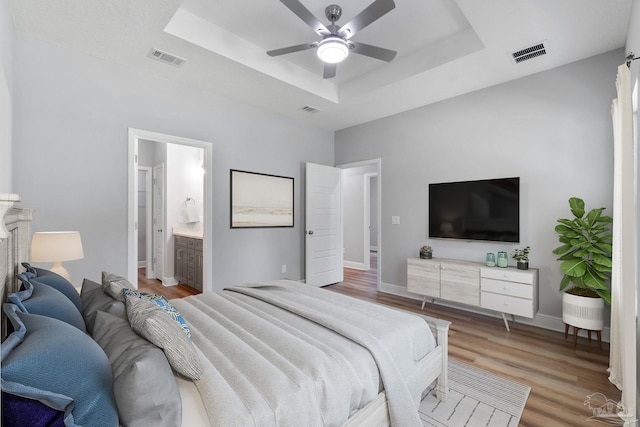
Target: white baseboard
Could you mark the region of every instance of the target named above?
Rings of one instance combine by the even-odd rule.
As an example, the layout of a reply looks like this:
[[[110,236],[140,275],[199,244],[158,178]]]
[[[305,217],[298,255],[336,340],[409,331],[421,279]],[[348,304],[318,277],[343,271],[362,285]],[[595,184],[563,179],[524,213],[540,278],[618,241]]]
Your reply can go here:
[[[349,261],[343,261],[343,267],[348,268],[356,269],[361,270],[367,270],[365,267],[364,263],[353,262]]]
[[[521,323],[545,329],[564,333],[565,329],[565,324],[560,317],[537,313],[533,319],[518,317],[515,318],[517,323]],[[494,317],[501,318],[500,314],[493,311],[442,300],[434,299],[433,304],[444,306]],[[419,295],[407,292],[406,287],[381,282],[380,291],[387,293],[412,299],[422,301],[423,297]],[[604,327],[602,334],[602,342],[610,342],[610,327]],[[584,337],[588,337],[587,331],[579,330],[579,336]],[[428,296],[427,300],[430,304],[432,299]],[[572,328],[570,328],[570,337],[571,339]],[[507,319],[511,319],[510,315]],[[592,339],[594,338],[592,333]]]
[[[179,284],[179,282],[174,278],[176,277],[163,277],[162,283],[164,287],[169,286],[173,286]]]
[[[147,262],[145,261],[138,261],[138,268],[145,268],[147,264]]]

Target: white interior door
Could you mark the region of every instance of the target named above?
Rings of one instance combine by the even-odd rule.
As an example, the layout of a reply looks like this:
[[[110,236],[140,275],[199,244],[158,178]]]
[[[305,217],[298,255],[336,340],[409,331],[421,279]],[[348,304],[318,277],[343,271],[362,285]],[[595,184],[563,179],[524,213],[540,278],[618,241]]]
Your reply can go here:
[[[164,246],[165,248],[164,235],[164,184],[164,163],[153,167],[153,257],[153,270],[156,278],[164,282]]]
[[[342,215],[342,193],[341,184],[342,170],[337,168],[309,163],[306,163],[306,175],[305,262],[305,283],[315,286],[323,286],[343,281],[343,263],[342,248],[343,242]]]

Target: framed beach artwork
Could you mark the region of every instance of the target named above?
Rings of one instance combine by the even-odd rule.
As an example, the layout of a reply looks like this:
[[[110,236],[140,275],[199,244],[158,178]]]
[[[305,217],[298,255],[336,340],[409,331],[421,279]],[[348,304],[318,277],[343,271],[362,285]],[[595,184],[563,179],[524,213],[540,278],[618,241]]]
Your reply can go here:
[[[231,199],[230,204],[231,212],[231,228],[290,227],[294,227],[294,178],[236,170],[231,169],[230,174],[230,189]]]

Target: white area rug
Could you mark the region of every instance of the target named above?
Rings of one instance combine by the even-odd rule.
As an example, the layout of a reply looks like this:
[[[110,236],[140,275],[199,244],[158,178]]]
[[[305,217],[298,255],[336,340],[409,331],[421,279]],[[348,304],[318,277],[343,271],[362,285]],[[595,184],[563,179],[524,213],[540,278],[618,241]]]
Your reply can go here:
[[[419,410],[424,426],[453,427],[475,427],[479,426],[496,427],[500,426],[517,427],[530,391],[530,387],[520,384],[483,370],[454,361],[450,359],[448,372],[450,391],[446,402],[440,402],[435,395],[435,388],[429,391],[422,401]]]

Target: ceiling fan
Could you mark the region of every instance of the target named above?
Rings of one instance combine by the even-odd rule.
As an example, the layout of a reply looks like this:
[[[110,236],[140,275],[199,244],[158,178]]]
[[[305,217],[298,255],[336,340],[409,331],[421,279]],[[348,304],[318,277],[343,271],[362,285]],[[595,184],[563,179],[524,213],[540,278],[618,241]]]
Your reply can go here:
[[[395,8],[394,0],[376,0],[346,24],[342,26],[337,25],[336,21],[341,17],[342,11],[341,7],[335,4],[327,6],[324,13],[331,24],[327,26],[323,24],[298,0],[281,0],[281,2],[313,29],[323,40],[267,51],[268,55],[273,57],[315,48],[318,56],[324,63],[323,79],[331,78],[336,75],[336,64],[347,58],[349,51],[388,62],[394,59],[397,53],[395,51],[350,40],[355,34],[387,13]]]

